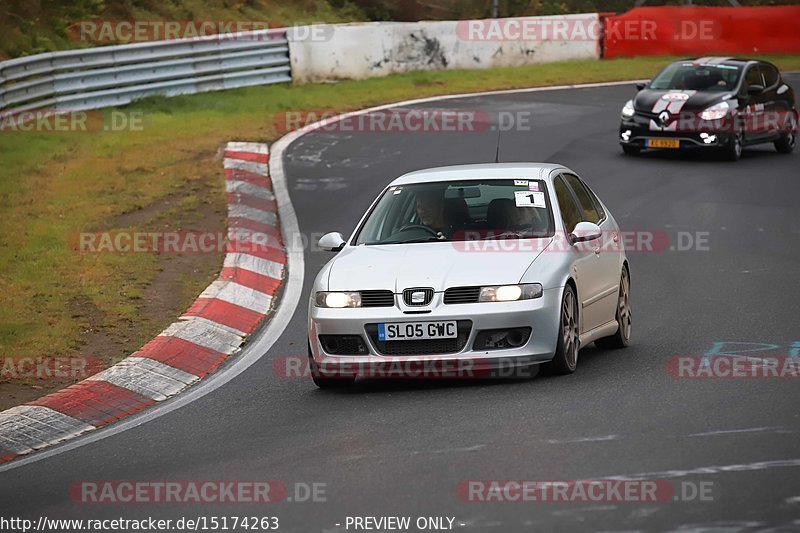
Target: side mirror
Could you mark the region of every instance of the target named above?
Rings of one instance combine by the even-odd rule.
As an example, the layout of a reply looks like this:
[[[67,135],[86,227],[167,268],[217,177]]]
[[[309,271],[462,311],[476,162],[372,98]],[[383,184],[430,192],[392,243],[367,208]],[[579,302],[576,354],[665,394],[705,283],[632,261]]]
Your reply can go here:
[[[747,89],[747,94],[750,96],[757,96],[763,93],[765,89],[762,85],[755,84],[753,85],[749,85]]]
[[[575,243],[592,241],[600,238],[602,234],[601,228],[595,223],[583,221],[578,223],[568,237],[570,244],[574,245]]]
[[[642,90],[647,86],[648,82],[637,82],[635,86],[638,92]]]
[[[337,232],[331,232],[322,236],[318,242],[319,248],[326,251],[337,252],[341,250],[346,243],[342,235]]]

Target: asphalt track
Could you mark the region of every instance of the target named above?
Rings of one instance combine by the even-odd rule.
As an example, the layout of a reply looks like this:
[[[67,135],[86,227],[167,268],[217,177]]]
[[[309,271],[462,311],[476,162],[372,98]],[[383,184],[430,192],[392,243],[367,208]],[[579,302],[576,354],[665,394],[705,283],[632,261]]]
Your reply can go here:
[[[770,145],[749,149],[737,164],[706,157],[654,154],[633,158],[622,156],[616,141],[619,110],[634,88],[622,86],[485,96],[423,104],[417,107],[478,110],[496,118],[498,111],[530,112],[531,127],[502,132],[500,161],[546,161],[566,164],[586,179],[607,204],[624,230],[665,232],[676,247],[680,235],[702,235],[707,242],[699,248],[630,253],[635,340],[627,350],[583,349],[576,375],[511,381],[409,382],[366,381],[348,392],[322,392],[305,379],[287,379],[276,374],[273,361],[285,356],[305,356],[306,295],[314,276],[330,255],[310,250],[305,255],[304,295],[284,333],[261,359],[225,385],[177,410],[107,438],[0,473],[0,515],[39,518],[171,518],[226,515],[279,516],[282,531],[340,531],[348,515],[454,516],[463,531],[800,531],[800,395],[796,379],[675,379],[666,370],[670,357],[708,353],[719,342],[775,345],[766,354],[789,356],[792,342],[799,341],[800,233],[798,155],[778,155]],[[298,139],[285,154],[285,171],[302,235],[352,230],[364,209],[388,181],[406,171],[447,164],[488,162],[494,159],[496,132],[443,133],[381,133],[313,132]],[[255,479],[326,484],[326,502],[288,502],[272,505],[86,505],[69,499],[68,486],[81,480],[251,480]],[[461,480],[572,480],[617,476],[713,484],[711,501],[636,503],[466,503],[457,498],[456,487]],[[800,75],[787,76],[800,93]]]

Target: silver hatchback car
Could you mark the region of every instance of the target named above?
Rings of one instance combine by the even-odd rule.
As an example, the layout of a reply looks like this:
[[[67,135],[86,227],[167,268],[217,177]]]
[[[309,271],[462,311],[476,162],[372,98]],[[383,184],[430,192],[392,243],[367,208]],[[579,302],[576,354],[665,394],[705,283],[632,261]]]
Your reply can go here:
[[[338,253],[318,274],[311,293],[308,316],[309,364],[315,383],[322,388],[350,385],[358,375],[385,375],[370,370],[392,368],[406,375],[426,375],[424,369],[483,371],[544,363],[558,374],[575,372],[580,348],[594,341],[602,347],[625,347],[631,336],[630,275],[620,230],[607,208],[573,171],[561,165],[534,163],[451,166],[408,173],[390,183],[379,195],[346,242],[340,233],[328,233],[318,241],[321,248]]]

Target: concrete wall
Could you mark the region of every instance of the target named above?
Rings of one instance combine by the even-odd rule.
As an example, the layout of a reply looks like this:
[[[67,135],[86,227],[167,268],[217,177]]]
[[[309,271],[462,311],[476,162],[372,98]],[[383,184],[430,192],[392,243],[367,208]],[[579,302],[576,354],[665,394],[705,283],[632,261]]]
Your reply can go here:
[[[515,66],[575,59],[599,59],[600,22],[597,13],[576,15],[473,21],[458,21],[399,23],[392,22],[310,26],[291,28],[288,33],[293,80],[300,82],[313,82],[342,79],[360,79],[418,70],[471,69]]]

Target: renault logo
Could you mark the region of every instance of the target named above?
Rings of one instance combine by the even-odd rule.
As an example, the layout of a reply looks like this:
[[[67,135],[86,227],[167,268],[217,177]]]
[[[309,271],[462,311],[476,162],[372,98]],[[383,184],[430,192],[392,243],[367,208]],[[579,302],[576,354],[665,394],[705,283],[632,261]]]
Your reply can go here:
[[[670,114],[666,111],[661,112],[658,117],[659,121],[662,126],[666,126],[668,123],[670,118]]]

